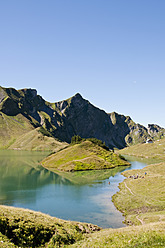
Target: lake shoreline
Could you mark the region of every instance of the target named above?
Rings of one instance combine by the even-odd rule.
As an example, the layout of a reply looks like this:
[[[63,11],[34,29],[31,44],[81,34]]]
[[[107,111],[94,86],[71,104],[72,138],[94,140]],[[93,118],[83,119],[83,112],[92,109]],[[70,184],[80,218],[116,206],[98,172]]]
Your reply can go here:
[[[160,187],[163,189],[165,186],[165,174],[165,164],[164,162],[156,164],[151,164],[142,169],[126,171],[122,173],[125,178],[123,182],[119,184],[119,191],[114,195],[112,199],[117,209],[122,212],[125,219],[124,223],[128,225],[143,225],[147,223],[156,222],[160,219],[165,221],[165,208],[163,205],[163,193],[165,196],[165,191],[160,191]],[[135,180],[134,176],[135,174]]]
[[[84,222],[70,221],[60,220],[61,218],[52,217],[49,215],[45,215],[40,209],[41,213],[36,212],[31,210],[25,209],[26,207],[22,209],[15,207],[10,207],[6,206],[6,210],[7,208],[12,216],[11,210],[25,213],[26,212],[31,213],[29,218],[29,223],[33,222],[33,227],[38,228],[34,222],[35,218],[31,218],[33,214],[43,216],[49,216],[44,218],[47,223],[47,219],[56,219],[56,222],[61,221],[66,224],[67,229],[64,231],[59,230],[59,234],[49,239],[50,247],[59,247],[59,240],[68,247],[82,247],[85,245],[86,247],[94,245],[97,247],[109,247],[109,239],[111,239],[111,243],[113,243],[113,247],[117,248],[122,246],[123,242],[130,242],[137,245],[137,236],[140,243],[141,242],[155,243],[161,242],[161,244],[165,244],[165,235],[161,232],[165,226],[165,222],[163,216],[165,216],[164,211],[155,212],[154,218],[158,221],[152,223],[151,216],[153,213],[152,211],[150,216],[148,211],[146,216],[143,215],[142,211],[131,216],[131,219],[125,215],[123,216],[127,218],[125,223],[132,226],[128,227],[113,228],[106,228],[99,231],[97,228],[91,232],[91,233],[87,231],[87,233],[83,235],[70,236],[70,234],[73,235],[72,231],[74,228],[71,223],[80,223],[77,225],[83,229]],[[118,184],[116,180],[119,176],[120,182],[119,186],[120,190],[112,197],[113,199],[115,195],[120,195],[124,188],[125,195],[124,199],[135,193],[133,188],[128,184],[128,181],[134,183],[138,182],[142,183],[147,182],[141,178],[137,179],[128,178],[130,175],[138,173],[141,177],[147,170],[147,175],[150,183],[153,184],[152,182],[153,176],[149,172],[148,166],[145,164],[141,164],[142,169],[137,169],[138,161],[135,165],[134,170],[129,169],[121,173],[126,177],[123,181],[123,177],[120,172],[116,173],[114,170],[114,175],[111,175],[111,177],[103,180],[101,184],[100,183],[92,184],[94,188],[101,187],[101,192],[107,192],[103,196],[107,197],[110,193],[110,185],[115,186],[118,190]],[[28,168],[34,168],[29,171],[31,177],[35,172],[40,178],[40,169],[44,177],[48,175],[55,176],[55,182],[57,182],[57,178],[55,174],[47,170],[42,167],[36,167],[32,164],[33,160],[29,152],[27,157],[32,159],[28,163]],[[11,236],[7,234],[0,233],[0,239],[4,244],[11,245],[10,247],[16,247],[17,242],[11,240]],[[26,241],[28,245],[24,247],[28,247],[29,242],[35,243],[31,234],[28,236],[20,236],[19,245],[24,243],[20,243]],[[25,229],[29,227],[30,228],[31,224],[27,224],[27,220],[23,215],[20,219],[21,223],[23,224]],[[65,180],[66,184],[65,191],[69,186],[68,181]],[[59,181],[60,191],[61,189],[61,183],[65,181]],[[119,205],[119,211],[115,211],[122,213],[122,210]],[[1,224],[4,223],[4,216],[3,214]],[[98,193],[98,197],[99,205],[101,199]],[[155,232],[157,236],[159,240],[158,242],[155,238]],[[22,159],[25,160],[24,153],[22,153]],[[9,220],[7,212],[6,212],[5,217]],[[47,241],[44,240],[43,243],[48,245]],[[16,168],[17,174],[18,174],[18,165]],[[116,209],[116,203],[113,202],[113,204]],[[11,170],[11,165],[9,165],[10,171],[13,174]],[[146,217],[148,218],[148,222],[146,224]],[[19,166],[22,170],[25,167]],[[109,186],[108,183],[109,179],[111,181]],[[95,227],[95,224],[88,224]],[[35,157],[40,153],[35,153]],[[46,186],[46,192],[48,192],[48,188]],[[164,169],[164,163],[161,168]],[[17,214],[17,218],[19,219],[19,214]],[[124,235],[124,240],[122,239],[122,235]],[[67,226],[67,223],[69,223],[70,227]],[[124,187],[126,182],[127,187]],[[160,220],[160,213],[161,215],[161,223]],[[21,158],[19,155],[19,162]],[[73,191],[73,184],[71,188]],[[37,248],[39,244],[36,243]],[[48,203],[49,207],[52,206]],[[157,171],[158,167],[155,167]],[[83,186],[79,186],[80,189]],[[151,245],[146,247],[152,247]],[[104,197],[102,199],[104,202]],[[122,205],[124,202],[122,200]],[[68,238],[72,237],[73,239]],[[17,227],[15,223],[15,227]]]

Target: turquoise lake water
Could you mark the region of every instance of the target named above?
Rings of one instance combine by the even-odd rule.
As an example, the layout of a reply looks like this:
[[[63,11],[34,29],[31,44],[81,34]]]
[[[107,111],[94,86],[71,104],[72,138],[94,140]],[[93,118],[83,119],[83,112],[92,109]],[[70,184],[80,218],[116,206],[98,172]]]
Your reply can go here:
[[[73,180],[72,181],[64,176],[60,176],[43,168],[39,163],[48,153],[40,152],[16,151],[7,151],[0,151],[0,204],[31,209],[34,210],[49,214],[62,219],[86,222],[95,224],[104,228],[117,228],[125,226],[122,222],[124,219],[121,213],[116,209],[111,200],[111,197],[119,190],[117,185],[125,179],[121,174],[121,172],[126,169],[139,169],[145,167],[147,163],[135,161],[131,161],[131,167],[127,168],[119,168],[106,171],[106,176],[104,175],[104,171],[97,171],[95,180],[89,181],[90,176],[89,172],[86,172],[88,177],[88,182],[86,183],[81,179],[85,177],[85,172],[78,175],[80,179],[80,184],[75,184]],[[104,179],[99,180],[103,176]],[[110,180],[110,186],[108,183]]]

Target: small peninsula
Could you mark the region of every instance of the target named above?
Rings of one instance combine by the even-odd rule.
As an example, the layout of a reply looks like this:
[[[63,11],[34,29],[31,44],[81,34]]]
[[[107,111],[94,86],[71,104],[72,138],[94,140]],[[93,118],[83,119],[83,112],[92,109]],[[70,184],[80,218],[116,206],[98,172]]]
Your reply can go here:
[[[52,171],[56,171],[56,170],[60,171],[69,172],[78,171],[95,170],[110,169],[119,166],[126,166],[131,165],[126,160],[119,155],[116,154],[102,143],[100,140],[94,139],[82,139],[82,141],[80,137],[80,141],[77,143],[72,144],[67,147],[56,153],[54,153],[49,156],[42,161],[42,166]]]

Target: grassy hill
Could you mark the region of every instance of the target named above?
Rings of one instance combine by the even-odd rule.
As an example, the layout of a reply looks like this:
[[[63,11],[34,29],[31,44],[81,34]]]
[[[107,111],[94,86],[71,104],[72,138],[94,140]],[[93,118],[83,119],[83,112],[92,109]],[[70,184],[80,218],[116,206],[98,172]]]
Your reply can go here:
[[[77,242],[75,244],[65,247],[87,248],[117,248],[121,247],[122,248],[153,248],[153,247],[157,248],[161,248],[165,247],[165,236],[164,232],[165,226],[165,222],[160,222],[158,223],[154,223],[143,226],[138,226],[128,227],[116,229],[108,229],[102,230],[99,232],[95,232],[92,234],[90,234],[82,240]]]
[[[16,140],[19,136],[23,135],[28,132],[34,129],[31,125],[29,120],[22,115],[23,114],[19,114],[16,116],[9,116],[1,112],[0,113],[0,149],[6,149],[10,147]]]
[[[119,151],[118,152],[118,153],[127,155],[131,155],[146,158],[151,158],[161,160],[165,160],[165,138],[163,138],[161,139],[156,141],[152,143],[149,143],[139,144],[129,147],[123,149]]]
[[[123,213],[126,218],[126,223],[130,225],[137,225],[150,223],[152,222],[165,221],[165,162],[162,163],[150,165],[141,170],[129,170],[122,173],[127,179],[119,185],[120,190],[117,194],[113,196],[113,200],[117,208]],[[138,178],[135,179],[129,176],[135,176],[136,178],[138,173]]]
[[[10,207],[4,206],[0,206],[0,247],[35,247],[33,248],[40,247],[55,247],[59,247],[63,245],[63,244],[68,245],[73,243],[83,238],[83,235],[87,233],[91,233],[94,231],[98,231],[101,229],[95,225],[77,222],[66,221],[55,218],[48,215],[33,211]]]
[[[165,159],[165,137],[152,143],[139,144],[131,147],[125,148],[117,152],[126,155],[134,156],[146,159],[153,161],[150,165],[141,170],[126,171],[122,173],[127,179],[120,184],[120,190],[113,198],[115,204],[119,210],[123,212],[126,217],[126,223],[135,225],[154,222],[159,221],[165,221]],[[137,176],[138,173],[138,178],[133,180],[132,176]],[[148,174],[145,176],[145,172]]]
[[[101,231],[90,234],[82,240],[77,242],[69,247],[84,247],[82,248],[90,247],[94,248],[98,247],[100,248],[107,247],[107,248],[111,247],[116,248],[120,247],[125,248],[142,247],[150,248],[157,247],[155,248],[165,247],[165,177],[165,163],[150,165],[141,170],[129,170],[122,173],[128,178],[120,184],[120,191],[113,196],[113,200],[116,206],[124,215],[126,219],[126,224],[131,226],[117,229],[106,229]],[[138,173],[138,179],[129,178],[130,176],[135,175],[137,176]],[[145,172],[147,173],[145,176]]]
[[[68,144],[64,142],[61,142],[53,138],[43,134],[40,130],[41,129],[40,127],[35,129],[34,129],[24,134],[17,138],[13,144],[9,146],[9,149],[13,149],[28,150],[34,150],[49,151],[53,151],[55,152],[67,146]]]
[[[120,248],[118,247],[127,248],[142,247],[151,248],[156,248],[165,247],[165,235],[164,231],[165,227],[165,222],[162,221],[154,223],[138,226],[134,226],[116,229],[101,229],[95,225],[84,223],[61,220],[42,213],[10,207],[0,206],[0,247],[4,248],[17,247],[48,247],[46,248],[65,247],[104,248]]]
[[[10,116],[0,112],[0,149],[8,149],[29,150],[41,150],[56,151],[66,146],[68,144],[64,142],[60,142],[53,137],[52,138],[51,134],[42,127],[39,127],[35,128],[31,123],[31,121],[21,114],[19,114],[15,116]]]
[[[71,145],[60,151],[47,157],[47,158],[42,161],[42,165],[48,169],[52,170],[53,171],[59,170],[60,171],[78,171],[93,170],[108,169],[113,168],[117,166],[122,166],[129,165],[129,163],[121,158],[119,155],[115,154],[111,151],[109,151],[98,145],[89,140],[85,140],[78,144]]]

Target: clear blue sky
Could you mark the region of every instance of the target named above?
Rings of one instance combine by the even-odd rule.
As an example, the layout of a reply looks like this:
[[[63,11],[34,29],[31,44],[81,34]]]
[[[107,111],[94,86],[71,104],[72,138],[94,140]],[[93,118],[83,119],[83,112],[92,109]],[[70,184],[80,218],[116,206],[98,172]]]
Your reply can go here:
[[[78,92],[86,99],[96,106],[108,112],[115,111],[119,113],[131,116],[134,121],[147,126],[148,123],[155,123],[161,126],[165,127],[165,117],[164,113],[165,97],[165,0],[0,0],[0,85],[6,87],[13,87],[17,89],[24,88],[36,88],[39,94],[48,101],[53,102],[69,98]]]

